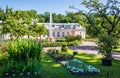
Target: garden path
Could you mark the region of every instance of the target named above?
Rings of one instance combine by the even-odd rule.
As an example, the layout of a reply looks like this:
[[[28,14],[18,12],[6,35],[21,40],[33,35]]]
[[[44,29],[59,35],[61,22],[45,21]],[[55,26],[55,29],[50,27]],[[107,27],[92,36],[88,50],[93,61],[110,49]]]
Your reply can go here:
[[[84,42],[80,45],[73,47],[75,46],[69,46],[69,49],[76,51],[81,52],[88,54],[90,54],[101,55],[98,50],[97,45],[95,42],[90,42],[86,41],[88,42]],[[116,59],[120,60],[120,52],[113,52],[113,56],[111,56],[115,59]],[[45,52],[49,49],[58,49],[58,50],[62,48],[60,47],[45,47],[47,48],[43,48]]]
[[[97,44],[94,42],[83,42],[82,44],[75,47],[71,46],[69,46],[70,49],[76,51],[85,53],[90,54],[101,55],[99,52],[98,47],[97,49]],[[120,60],[120,52],[113,52],[112,56],[115,60],[116,59]]]

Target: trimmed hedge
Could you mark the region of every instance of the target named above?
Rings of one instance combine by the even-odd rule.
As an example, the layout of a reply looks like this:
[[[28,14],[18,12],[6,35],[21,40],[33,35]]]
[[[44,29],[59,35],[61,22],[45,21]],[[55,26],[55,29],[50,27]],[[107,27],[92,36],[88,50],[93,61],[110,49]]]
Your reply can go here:
[[[44,47],[56,47],[64,45],[71,46],[77,45],[82,43],[81,42],[81,41],[76,40],[72,42],[52,42],[54,43],[47,42],[43,42],[42,45]]]

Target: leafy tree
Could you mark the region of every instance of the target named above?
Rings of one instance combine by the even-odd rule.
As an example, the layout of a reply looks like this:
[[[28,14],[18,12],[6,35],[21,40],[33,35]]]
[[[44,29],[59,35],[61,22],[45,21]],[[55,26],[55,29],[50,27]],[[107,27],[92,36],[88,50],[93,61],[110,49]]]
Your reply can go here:
[[[42,14],[38,14],[37,16],[38,22],[44,23],[45,21],[45,19]]]
[[[4,11],[1,7],[0,10],[0,19],[1,21],[4,15]]]
[[[32,35],[35,36],[40,36],[40,41],[41,39],[41,35],[42,35],[46,34],[47,30],[45,26],[43,25],[39,25],[37,22],[35,23],[31,26],[32,30],[33,35],[32,33]]]
[[[29,25],[30,27],[31,25],[32,19],[36,18],[37,16],[37,12],[35,10],[25,11],[19,10],[15,11],[11,8],[8,8],[7,6],[6,11],[5,13],[2,21],[3,21],[2,33],[5,34],[10,34],[11,36],[11,40],[13,35],[17,36],[17,38],[21,37],[27,34],[28,36],[28,32],[30,36],[29,28],[30,29]]]
[[[120,2],[119,2],[116,0],[107,0],[106,4],[101,3],[97,0],[84,0],[83,3],[90,11],[87,13],[81,13],[86,16],[87,20],[88,20],[89,26],[91,26],[92,29],[93,27],[93,34],[96,34],[99,38],[100,46],[99,44],[100,50],[107,60],[108,59],[112,57],[112,53],[111,53],[113,46],[118,38],[119,38],[120,34],[120,29],[119,31],[120,23],[120,7],[119,9]],[[92,14],[90,13],[94,13],[93,12],[97,14]]]
[[[120,6],[119,8],[120,3],[120,2],[119,2],[116,0],[107,0],[106,4],[105,2],[104,4],[99,2],[99,0],[85,0],[82,2],[86,7],[87,9],[88,7],[89,12],[85,13],[84,14],[81,10],[81,14],[82,14],[87,18],[88,22],[88,27],[92,29],[89,30],[92,30],[92,36],[93,34],[99,38],[99,45],[98,43],[99,50],[103,55],[104,57],[104,61],[105,59],[110,60],[112,57],[112,52],[111,54],[113,46],[115,45],[117,41],[116,41],[119,37],[120,39],[120,29],[119,31],[120,25]],[[74,6],[70,7],[76,9],[80,11],[80,9],[74,7]],[[104,64],[103,62],[102,60],[102,64]],[[109,63],[110,65],[112,64],[110,63]]]
[[[49,21],[50,13],[49,12],[45,12],[44,14],[45,22],[48,23]]]
[[[58,23],[59,23],[58,15],[56,13],[52,13],[53,18],[53,22]]]

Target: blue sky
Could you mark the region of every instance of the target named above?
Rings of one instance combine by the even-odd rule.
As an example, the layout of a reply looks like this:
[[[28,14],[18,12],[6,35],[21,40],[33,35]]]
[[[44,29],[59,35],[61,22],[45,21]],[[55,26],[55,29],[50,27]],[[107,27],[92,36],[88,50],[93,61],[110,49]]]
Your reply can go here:
[[[8,6],[13,8],[15,10],[31,10],[32,9],[37,10],[38,13],[42,13],[42,14],[47,11],[49,12],[53,12],[58,14],[59,13],[65,14],[65,11],[70,11],[74,12],[77,10],[70,9],[69,6],[72,5],[73,5],[81,9],[81,10],[86,9],[81,5],[80,5],[82,0],[0,0],[0,7],[3,9],[7,8],[6,7],[7,4]]]
[[[60,14],[58,13],[65,14],[65,11],[76,12],[76,10],[72,9],[69,8],[70,5],[73,5],[81,10],[86,10],[84,6],[81,4],[82,0],[0,0],[0,8],[5,9],[7,4],[8,6],[13,8],[15,10],[29,10],[33,9],[37,11],[38,13],[43,14],[45,12],[50,12]]]

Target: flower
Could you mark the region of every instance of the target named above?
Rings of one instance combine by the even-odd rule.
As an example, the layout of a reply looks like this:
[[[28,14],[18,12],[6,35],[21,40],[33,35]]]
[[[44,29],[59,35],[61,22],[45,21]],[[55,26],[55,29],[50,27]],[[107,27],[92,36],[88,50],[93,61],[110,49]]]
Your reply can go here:
[[[6,50],[4,49],[2,49],[2,52],[6,52]]]

